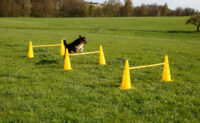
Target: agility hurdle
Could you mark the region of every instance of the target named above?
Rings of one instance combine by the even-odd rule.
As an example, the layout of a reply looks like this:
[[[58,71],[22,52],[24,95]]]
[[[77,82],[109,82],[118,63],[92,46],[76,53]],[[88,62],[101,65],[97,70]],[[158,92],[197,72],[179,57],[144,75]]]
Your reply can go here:
[[[70,56],[75,56],[84,55],[95,54],[99,53],[99,65],[105,65],[106,63],[104,55],[102,46],[100,46],[100,50],[98,51],[89,52],[81,53],[70,54],[68,53],[68,49],[66,49],[66,51],[64,63],[64,70],[72,70],[70,59]]]
[[[166,54],[165,56],[164,63],[161,63],[149,65],[142,66],[130,67],[129,69],[129,64],[128,60],[126,60],[124,70],[123,76],[122,83],[120,87],[122,89],[126,89],[124,90],[131,89],[132,89],[131,84],[130,74],[130,70],[141,69],[151,67],[161,66],[164,65],[163,72],[162,81],[163,81],[167,82],[172,81],[171,78],[169,64],[168,60],[168,56]]]
[[[34,55],[33,48],[49,47],[55,47],[60,46],[60,55],[63,56],[64,56],[65,52],[64,43],[62,39],[60,44],[56,44],[44,45],[32,45],[32,41],[29,41],[28,57],[29,58],[34,58]]]

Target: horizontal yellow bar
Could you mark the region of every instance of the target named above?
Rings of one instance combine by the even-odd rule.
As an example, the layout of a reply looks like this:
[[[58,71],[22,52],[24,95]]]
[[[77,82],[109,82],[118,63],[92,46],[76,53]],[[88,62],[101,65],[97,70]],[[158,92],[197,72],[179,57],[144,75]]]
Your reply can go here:
[[[101,52],[99,51],[95,51],[93,52],[89,52],[81,53],[69,54],[71,56],[75,56],[82,55],[93,54]]]
[[[52,44],[50,45],[36,45],[32,47],[49,47],[60,46],[62,44]]]
[[[159,66],[164,65],[164,63],[157,63],[159,64],[155,64],[142,66],[133,67],[129,68],[129,70],[138,69],[150,67]]]

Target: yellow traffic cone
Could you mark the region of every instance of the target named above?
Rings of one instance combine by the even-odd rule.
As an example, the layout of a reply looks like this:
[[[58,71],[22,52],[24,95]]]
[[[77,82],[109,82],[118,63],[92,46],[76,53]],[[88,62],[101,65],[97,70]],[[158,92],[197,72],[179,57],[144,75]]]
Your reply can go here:
[[[127,89],[125,90],[129,89],[133,88],[131,86],[130,74],[129,71],[130,73],[129,68],[129,64],[128,60],[126,60],[125,65],[123,76],[122,83],[120,87],[122,89]]]
[[[66,50],[66,51],[64,63],[64,70],[72,70],[71,66],[70,59],[67,47]]]
[[[63,40],[61,40],[61,44],[60,55],[63,56],[65,55],[65,51],[64,44]]]
[[[163,74],[162,81],[167,81],[165,82],[169,81],[172,81],[171,78],[169,65],[168,61],[168,57],[169,56],[165,55],[164,67]]]
[[[33,48],[32,45],[32,41],[29,41],[29,45],[28,54],[28,58],[34,58]]]
[[[99,64],[101,65],[105,65],[106,63],[103,51],[101,44],[100,46],[100,53]]]

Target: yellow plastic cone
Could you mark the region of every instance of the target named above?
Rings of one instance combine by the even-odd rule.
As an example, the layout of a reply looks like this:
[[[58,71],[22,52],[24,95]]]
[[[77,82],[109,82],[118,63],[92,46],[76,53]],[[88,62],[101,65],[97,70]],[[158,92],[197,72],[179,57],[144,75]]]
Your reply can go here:
[[[126,60],[125,65],[123,76],[122,83],[120,87],[122,89],[131,89],[132,87],[131,86],[130,73],[129,68],[129,64],[128,60]]]
[[[64,63],[64,70],[72,70],[71,66],[70,59],[67,47],[66,50],[66,51]]]
[[[61,40],[61,44],[60,55],[63,56],[65,55],[65,49],[63,40]]]
[[[100,46],[100,53],[99,64],[101,65],[105,65],[106,63],[103,51],[101,44]]]
[[[172,81],[171,78],[169,65],[168,61],[168,57],[169,56],[165,55],[164,67],[163,74],[162,81],[167,81],[165,82],[169,81]]]
[[[28,58],[34,58],[33,48],[32,45],[32,41],[29,41],[29,45],[28,54]]]

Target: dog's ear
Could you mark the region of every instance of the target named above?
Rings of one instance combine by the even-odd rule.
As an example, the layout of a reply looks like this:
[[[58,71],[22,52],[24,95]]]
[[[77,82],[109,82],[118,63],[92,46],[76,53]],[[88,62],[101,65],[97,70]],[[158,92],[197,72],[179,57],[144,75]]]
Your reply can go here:
[[[79,38],[82,38],[81,34],[80,36],[79,34]]]

